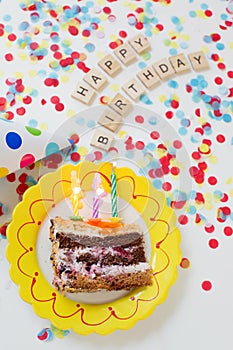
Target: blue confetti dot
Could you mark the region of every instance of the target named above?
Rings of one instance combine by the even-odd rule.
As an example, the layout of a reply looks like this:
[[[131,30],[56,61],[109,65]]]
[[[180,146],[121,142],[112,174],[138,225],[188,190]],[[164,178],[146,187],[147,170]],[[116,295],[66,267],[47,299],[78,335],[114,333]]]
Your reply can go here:
[[[172,23],[176,25],[180,23],[180,19],[176,16],[172,16],[171,19]]]
[[[157,179],[154,179],[156,180],[152,180],[154,181],[152,182],[154,187],[157,189],[161,189],[162,188],[162,184],[161,180]]]
[[[168,82],[168,86],[175,89],[178,88],[178,84],[177,81],[173,80],[171,80]]]
[[[156,125],[157,123],[157,118],[154,116],[150,116],[152,117],[149,117],[148,121],[150,125]]]
[[[140,69],[144,69],[146,67],[146,63],[144,62],[140,62],[139,61],[138,66]]]
[[[187,130],[185,127],[181,127],[181,129],[180,127],[178,131],[179,133],[179,134],[183,136],[187,134],[188,131]]]
[[[3,20],[7,22],[11,20],[11,16],[8,14],[7,14],[3,16]]]
[[[228,123],[232,121],[232,118],[230,114],[224,114],[223,116],[223,120],[227,123]]]
[[[38,124],[38,121],[34,119],[31,119],[31,121],[30,119],[28,123],[30,127],[36,128]]]
[[[172,48],[170,49],[169,50],[169,54],[172,56],[177,55],[177,49],[173,48]]]
[[[21,22],[18,27],[19,30],[22,31],[26,30],[29,26],[29,23],[25,21],[23,22]]]
[[[92,128],[95,127],[96,123],[94,120],[88,120],[87,122],[87,126],[88,128]]]
[[[46,156],[48,156],[54,153],[59,151],[59,147],[57,143],[51,142],[52,143],[47,144],[45,152]]]
[[[190,11],[189,14],[189,16],[193,18],[197,16],[196,12],[194,11]]]
[[[217,42],[216,47],[218,50],[223,50],[225,47],[226,46],[222,43],[218,43]]]
[[[14,149],[14,150],[20,148],[20,147],[22,144],[22,139],[20,135],[14,132],[8,132],[6,135],[6,144],[7,144],[9,148]]]
[[[208,9],[208,5],[204,3],[201,4],[201,9],[206,10]]]
[[[195,87],[199,85],[198,80],[196,79],[191,79],[191,83],[190,81],[191,86],[194,86]]]
[[[181,41],[180,46],[182,49],[187,49],[188,47],[188,43],[186,42],[182,42]]]
[[[203,38],[203,41],[207,43],[211,43],[212,41],[212,40],[211,36],[207,35],[206,34]]]
[[[95,49],[95,45],[91,43],[88,43],[84,46],[85,48],[88,52],[93,52]]]

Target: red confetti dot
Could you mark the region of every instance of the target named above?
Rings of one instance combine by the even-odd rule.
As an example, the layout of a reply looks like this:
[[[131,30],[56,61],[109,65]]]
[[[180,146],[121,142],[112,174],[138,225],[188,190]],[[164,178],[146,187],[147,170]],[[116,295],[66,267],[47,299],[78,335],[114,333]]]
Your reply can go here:
[[[9,62],[13,60],[13,55],[11,53],[8,53],[4,56],[6,60],[7,61]]]
[[[106,5],[103,9],[103,12],[106,14],[110,14],[111,12],[111,8],[110,7],[106,7]]]
[[[80,159],[80,154],[76,152],[73,152],[70,157],[71,157],[71,160],[75,162],[78,162]]]
[[[176,140],[173,142],[173,146],[177,149],[180,149],[182,146],[182,142],[178,140]]]
[[[233,78],[233,71],[228,71],[227,74],[229,78]]]
[[[208,183],[211,185],[216,185],[217,184],[217,180],[216,177],[212,176],[211,175],[208,179]]]
[[[10,111],[7,111],[6,114],[6,119],[8,120],[12,120],[14,117],[14,113]]]
[[[223,83],[223,79],[220,77],[216,77],[214,80],[217,85],[221,85]]]
[[[226,65],[222,62],[219,62],[217,65],[217,67],[221,70],[225,70],[226,69]]]
[[[16,36],[16,35],[12,33],[8,35],[8,40],[13,42],[14,41],[15,41],[17,37]]]
[[[156,24],[156,26],[155,26],[159,31],[163,31],[164,27],[162,24]]]
[[[171,107],[175,109],[177,109],[179,106],[179,101],[173,100],[171,102]]]
[[[145,146],[144,142],[140,141],[137,141],[135,145],[136,148],[140,150],[142,150]]]
[[[232,227],[228,226],[227,225],[224,229],[224,234],[227,236],[231,236],[233,234],[233,230]]]
[[[64,109],[64,104],[62,103],[58,103],[55,105],[55,109],[58,111],[63,111]]]
[[[79,141],[79,136],[76,134],[72,134],[74,135],[71,135],[70,139],[72,140],[74,144],[77,144]]]
[[[52,44],[50,47],[51,51],[55,52],[55,51],[59,50],[59,45],[55,44]]]
[[[224,143],[225,141],[225,136],[221,134],[220,134],[216,136],[216,140],[220,143]]]
[[[55,59],[60,60],[62,57],[62,53],[58,52],[55,52],[53,56]]]
[[[119,36],[123,38],[126,38],[127,36],[127,35],[126,31],[121,30],[120,32],[119,30]]]
[[[91,33],[90,32],[90,31],[86,29],[82,31],[83,38],[84,37],[89,37]]]
[[[185,258],[182,258],[181,262],[180,263],[180,267],[184,269],[186,269],[190,267],[190,263],[189,259]]]
[[[22,173],[18,178],[18,179],[21,183],[25,183],[27,178],[27,174],[26,173]]]
[[[143,29],[144,26],[142,22],[137,22],[135,26],[135,28],[139,30]]]
[[[6,177],[9,182],[14,182],[16,179],[15,173],[10,173],[12,174],[8,174]]]
[[[24,107],[20,107],[16,109],[16,113],[21,116],[25,114],[26,111]]]
[[[103,156],[102,153],[103,152],[97,151],[94,152],[95,158],[97,160],[101,160]]]
[[[141,124],[144,123],[144,117],[139,115],[135,117],[135,120],[136,122]]]
[[[111,49],[116,49],[118,47],[118,43],[114,41],[115,42],[111,42],[110,41],[109,46]]]
[[[21,195],[28,189],[28,185],[25,183],[23,183],[19,185],[18,186],[16,190],[16,192],[20,195]]]
[[[215,249],[219,246],[219,243],[217,239],[211,239],[210,238],[209,243],[210,248]]]
[[[170,191],[172,187],[172,185],[168,182],[164,182],[162,186],[163,190],[166,191]]]
[[[165,115],[167,118],[168,119],[172,119],[173,115],[174,115],[172,111],[167,111],[165,114]]]
[[[221,38],[221,37],[218,33],[214,33],[210,35],[212,36],[211,37],[214,42],[216,42],[220,40]]]
[[[192,158],[195,160],[199,160],[201,157],[200,153],[198,151],[194,151],[192,154]]]
[[[175,176],[176,176],[180,173],[180,169],[177,167],[172,167],[171,170],[171,174]]]
[[[156,177],[155,170],[154,169],[150,169],[148,173],[149,177],[154,178]]]
[[[203,290],[208,291],[210,291],[212,288],[212,283],[210,281],[206,280],[207,281],[203,281],[201,285]]]
[[[207,17],[211,17],[212,15],[212,11],[211,10],[207,10],[206,9],[205,14]]]
[[[208,225],[207,227],[207,224],[204,228],[207,233],[210,233],[214,232],[215,228],[214,225]]]
[[[154,140],[155,140],[159,139],[160,135],[159,132],[156,131],[152,131],[150,135],[150,137]]]
[[[77,27],[73,26],[69,26],[68,29],[69,33],[74,36],[78,35],[79,32]]]
[[[23,98],[23,102],[26,104],[30,104],[32,102],[32,98],[30,96],[26,96]]]
[[[219,55],[217,54],[212,54],[211,57],[213,61],[218,61],[219,59]]]
[[[182,225],[184,225],[188,223],[188,217],[185,215],[180,215],[178,219],[178,222]]]
[[[57,96],[52,96],[50,99],[51,103],[56,104],[60,102],[60,98]]]
[[[46,78],[44,82],[45,85],[48,86],[52,86],[53,84],[53,79],[51,78]]]

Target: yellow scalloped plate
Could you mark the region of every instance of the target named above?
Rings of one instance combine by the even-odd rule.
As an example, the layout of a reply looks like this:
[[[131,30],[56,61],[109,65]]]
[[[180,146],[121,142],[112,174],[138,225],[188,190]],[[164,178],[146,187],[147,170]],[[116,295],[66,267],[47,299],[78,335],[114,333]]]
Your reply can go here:
[[[53,173],[48,174],[42,177],[37,185],[30,188],[25,194],[22,202],[17,205],[13,213],[13,219],[7,230],[8,243],[7,255],[10,265],[10,274],[13,281],[19,285],[19,292],[22,299],[31,304],[36,314],[51,321],[57,327],[61,329],[72,329],[77,333],[86,335],[95,332],[103,335],[108,334],[117,329],[129,329],[139,320],[147,318],[153,311],[155,307],[166,299],[169,288],[175,281],[177,277],[177,267],[181,261],[180,240],[180,233],[176,226],[176,217],[173,211],[167,206],[163,193],[155,190],[148,179],[138,176],[130,169],[125,167],[116,169],[118,196],[127,202],[137,211],[148,229],[151,249],[150,256],[150,261],[153,271],[153,284],[147,287],[135,289],[123,297],[108,303],[95,305],[79,303],[59,294],[51,285],[41,270],[36,251],[38,237],[41,225],[50,211],[55,208],[58,203],[71,195],[71,181],[70,177],[71,171],[76,170],[84,191],[92,191],[92,183],[94,175],[97,171],[101,174],[103,185],[106,192],[110,193],[110,185],[111,163],[94,164],[89,162],[82,162],[76,166],[66,164]]]

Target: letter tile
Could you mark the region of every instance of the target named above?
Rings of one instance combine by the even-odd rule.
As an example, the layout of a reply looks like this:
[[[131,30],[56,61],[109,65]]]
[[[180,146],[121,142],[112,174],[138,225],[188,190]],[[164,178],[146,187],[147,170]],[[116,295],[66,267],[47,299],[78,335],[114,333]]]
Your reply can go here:
[[[145,89],[143,85],[138,81],[136,79],[132,79],[122,86],[122,88],[124,91],[132,100],[137,101],[138,101],[141,95],[145,93]]]
[[[92,102],[93,96],[94,98],[95,92],[93,88],[92,88],[88,85],[82,82],[77,84],[76,89],[72,92],[71,96],[81,102],[88,105]]]
[[[121,66],[120,63],[111,55],[109,54],[105,56],[98,62],[98,64],[109,76],[113,77],[117,75],[121,70]]]
[[[152,67],[146,67],[138,73],[137,72],[137,77],[143,84],[147,89],[151,89],[153,88],[161,82],[160,78],[159,77]]]
[[[156,72],[162,80],[170,79],[175,73],[175,71],[169,61],[165,58],[152,64],[153,67]]]
[[[196,52],[188,54],[189,59],[191,63],[192,67],[195,71],[199,71],[204,70],[209,68],[209,64],[205,55],[202,51],[197,51],[199,52]]]
[[[99,91],[104,87],[107,82],[107,78],[100,72],[94,68],[93,68],[88,72],[86,73],[83,79],[86,83],[87,83],[93,88],[98,91]]]
[[[117,93],[114,98],[110,101],[109,106],[111,108],[121,116],[125,116],[132,108],[132,106],[131,102],[122,95],[119,93]]]
[[[114,50],[114,52],[115,54],[122,63],[127,66],[135,61],[136,61],[137,57],[135,54],[133,49],[126,43],[119,46],[119,47]]]
[[[122,119],[120,115],[108,109],[106,109],[103,113],[98,121],[99,124],[108,129],[114,132],[119,128],[122,122]]]
[[[141,54],[146,51],[150,50],[151,46],[150,47],[150,43],[146,37],[140,34],[136,35],[136,36],[129,40],[129,43],[134,50],[139,54]]]
[[[177,55],[169,57],[169,60],[174,69],[177,74],[179,74],[190,71],[190,65],[186,57],[183,53]]]
[[[90,144],[91,146],[99,148],[105,151],[108,151],[114,139],[114,136],[104,130],[104,131],[99,129],[97,130],[96,130],[92,137]]]

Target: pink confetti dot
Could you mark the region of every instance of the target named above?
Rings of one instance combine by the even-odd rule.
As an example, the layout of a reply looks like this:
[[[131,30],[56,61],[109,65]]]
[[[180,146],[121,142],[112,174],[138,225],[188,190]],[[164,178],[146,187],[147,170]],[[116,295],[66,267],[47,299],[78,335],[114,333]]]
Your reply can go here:
[[[216,185],[217,183],[217,178],[213,176],[210,176],[208,179],[208,183],[211,185]]]
[[[14,33],[12,33],[8,35],[8,40],[13,42],[14,41],[18,38],[17,37]]]
[[[135,120],[136,122],[141,124],[144,123],[144,117],[139,115],[135,117]]]
[[[233,230],[232,227],[228,226],[227,225],[224,229],[224,234],[227,236],[231,236],[233,234]]]
[[[210,239],[209,242],[209,247],[213,249],[214,249],[218,248],[219,244],[218,240],[216,239]]]
[[[64,104],[62,103],[58,103],[55,105],[55,109],[58,111],[63,111],[64,109]]]
[[[97,160],[101,160],[103,156],[102,153],[103,152],[97,151],[94,152],[95,156],[96,161]]]
[[[91,33],[90,32],[90,31],[86,29],[82,31],[82,35],[85,37],[89,37]]]
[[[159,132],[156,131],[152,131],[150,135],[150,137],[154,140],[155,140],[159,139],[160,135]]]
[[[225,141],[225,136],[221,134],[220,134],[216,136],[216,140],[220,143],[224,143]]]
[[[210,291],[212,288],[212,283],[210,281],[206,280],[204,281],[203,281],[201,285],[203,290],[206,291]]]

